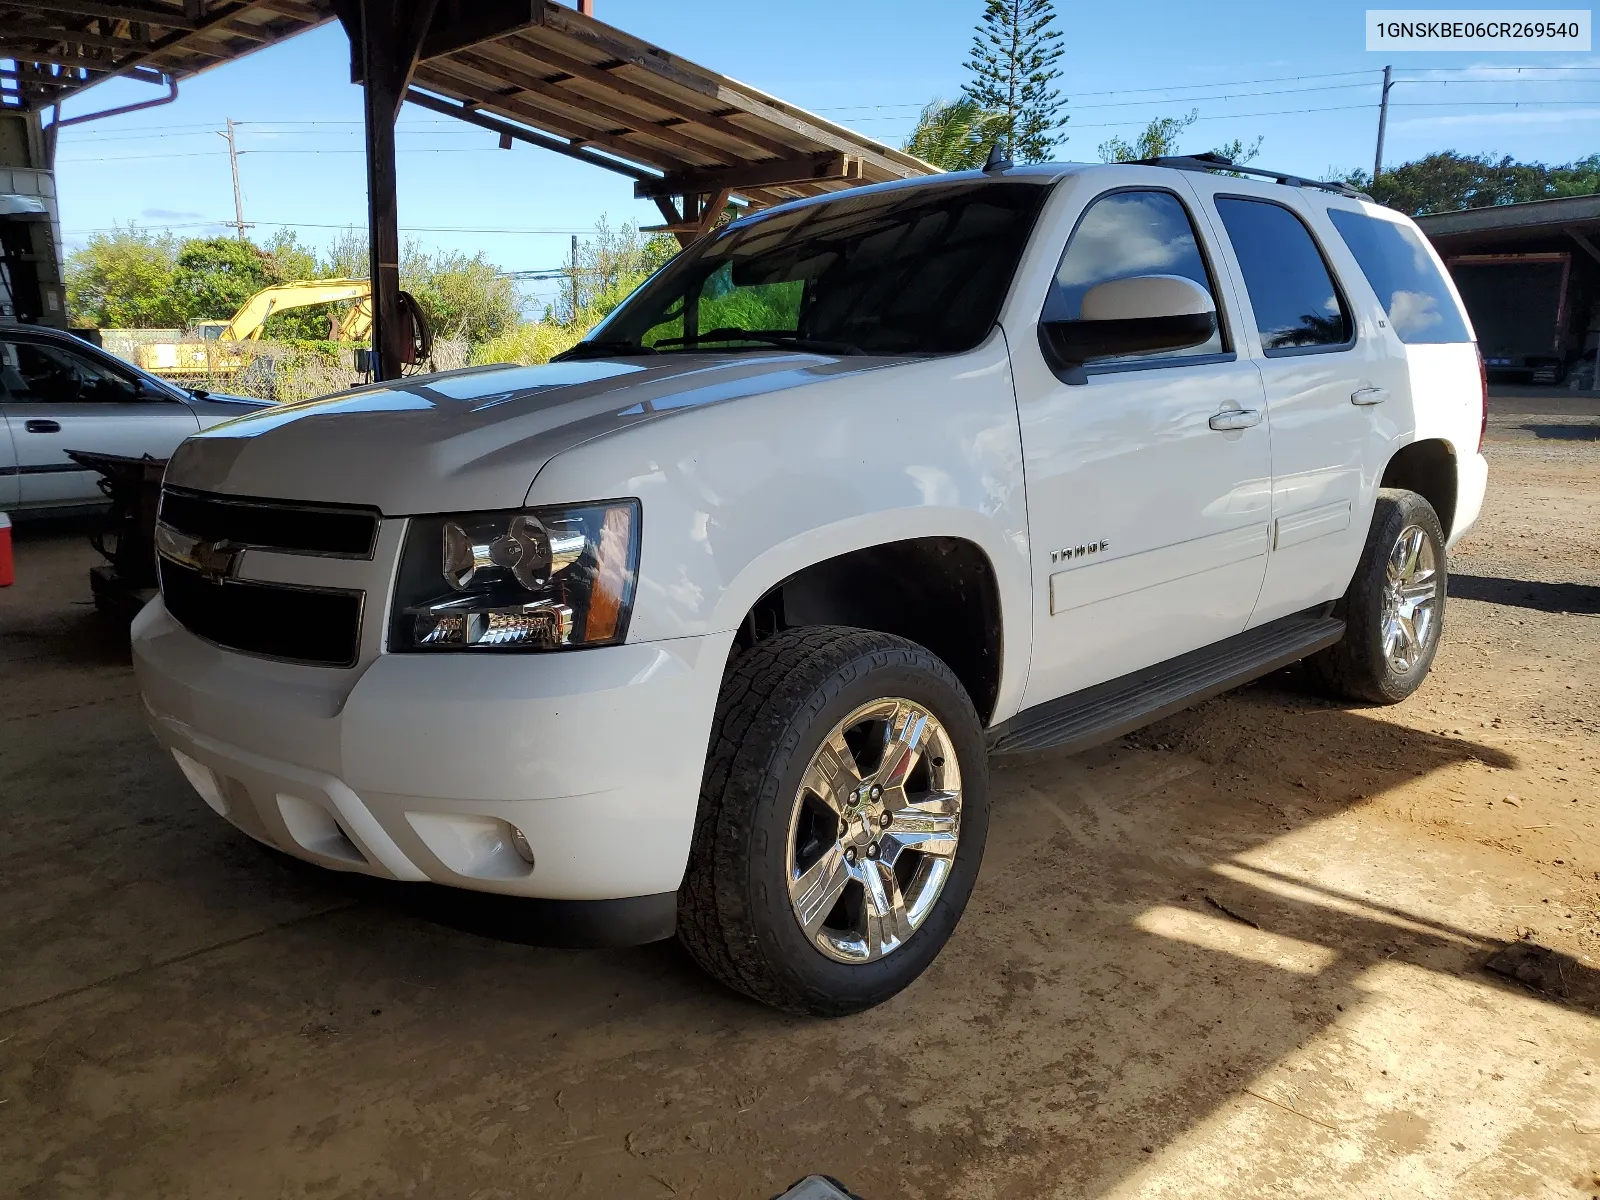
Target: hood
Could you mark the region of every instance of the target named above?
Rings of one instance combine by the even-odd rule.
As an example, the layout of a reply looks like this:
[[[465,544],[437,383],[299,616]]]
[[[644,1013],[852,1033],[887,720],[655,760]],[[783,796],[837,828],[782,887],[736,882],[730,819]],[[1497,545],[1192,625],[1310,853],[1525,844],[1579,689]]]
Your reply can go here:
[[[224,421],[234,419],[245,413],[259,411],[275,407],[270,401],[215,392],[208,392],[202,397],[186,394],[181,399],[195,414],[202,430]]]
[[[181,444],[165,474],[168,482],[205,491],[320,502],[374,505],[387,515],[518,507],[542,466],[562,450],[624,428],[714,404],[880,368],[908,360],[776,352],[574,361],[535,366],[506,365],[415,377],[301,403],[278,406],[219,424]]]

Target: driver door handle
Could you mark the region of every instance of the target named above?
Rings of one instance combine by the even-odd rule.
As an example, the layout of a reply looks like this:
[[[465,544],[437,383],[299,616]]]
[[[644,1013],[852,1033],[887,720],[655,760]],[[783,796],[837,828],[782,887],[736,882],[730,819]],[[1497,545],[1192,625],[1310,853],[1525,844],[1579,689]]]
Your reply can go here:
[[[59,433],[61,429],[59,422],[47,419],[28,419],[25,423],[26,432],[37,433]]]
[[[1262,418],[1262,411],[1238,408],[1230,408],[1217,413],[1209,419],[1209,428],[1219,431],[1229,431],[1240,430],[1258,425]]]
[[[1388,389],[1379,387],[1368,387],[1353,392],[1350,398],[1352,403],[1359,406],[1367,406],[1381,404],[1389,398],[1390,393]]]

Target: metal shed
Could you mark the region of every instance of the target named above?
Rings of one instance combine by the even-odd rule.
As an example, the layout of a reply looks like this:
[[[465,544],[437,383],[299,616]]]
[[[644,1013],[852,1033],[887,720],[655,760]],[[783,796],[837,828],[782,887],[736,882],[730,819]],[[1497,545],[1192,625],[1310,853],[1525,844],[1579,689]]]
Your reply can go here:
[[[495,131],[504,146],[523,141],[633,178],[635,195],[656,202],[670,231],[684,244],[708,230],[730,202],[761,206],[849,187],[935,173],[926,163],[665,50],[551,0],[0,0],[0,58],[14,58],[12,69],[0,68],[0,110],[39,111],[115,75],[166,85],[170,100],[180,80],[335,18],[343,24],[352,45],[351,79],[364,87],[377,377],[398,376],[402,359],[393,126],[404,101]]]
[[[1419,216],[1418,223],[1446,261],[1470,314],[1489,371],[1504,377],[1551,383],[1580,370],[1593,383],[1593,360],[1600,347],[1600,196],[1574,196]]]

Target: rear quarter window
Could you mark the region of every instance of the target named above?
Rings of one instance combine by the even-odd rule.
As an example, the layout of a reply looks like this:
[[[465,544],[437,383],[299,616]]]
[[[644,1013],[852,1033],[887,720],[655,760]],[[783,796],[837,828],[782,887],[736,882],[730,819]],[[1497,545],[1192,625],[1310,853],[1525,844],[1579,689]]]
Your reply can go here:
[[[1378,297],[1397,335],[1407,344],[1470,342],[1472,338],[1453,295],[1418,231],[1411,226],[1358,212],[1329,208],[1328,215]]]

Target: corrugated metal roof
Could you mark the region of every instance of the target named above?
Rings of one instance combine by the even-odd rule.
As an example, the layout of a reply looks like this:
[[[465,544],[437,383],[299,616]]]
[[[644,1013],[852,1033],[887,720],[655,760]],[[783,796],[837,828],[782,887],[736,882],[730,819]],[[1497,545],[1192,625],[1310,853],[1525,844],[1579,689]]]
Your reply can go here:
[[[1600,220],[1600,196],[1572,196],[1513,204],[1497,205],[1428,215],[1416,218],[1418,224],[1431,238],[1471,234],[1487,234],[1513,231],[1524,232],[1545,229],[1558,232],[1566,226]]]

